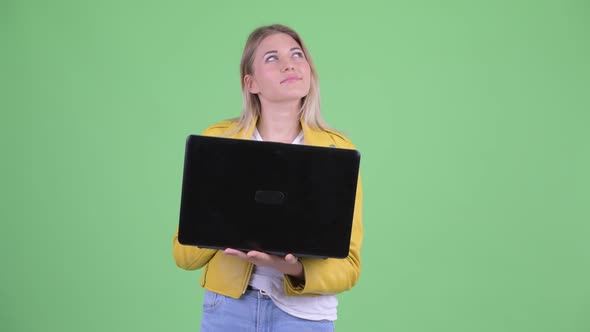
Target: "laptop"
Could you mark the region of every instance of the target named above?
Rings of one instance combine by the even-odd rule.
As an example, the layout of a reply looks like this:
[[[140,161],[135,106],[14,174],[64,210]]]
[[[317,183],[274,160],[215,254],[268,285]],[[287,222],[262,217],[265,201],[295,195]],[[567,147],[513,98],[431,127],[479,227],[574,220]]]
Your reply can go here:
[[[360,159],[360,154],[357,150],[322,147],[195,135],[190,135],[186,142],[178,239],[181,244],[214,249],[231,248],[244,251],[255,250],[283,256],[289,253],[299,257],[340,258],[348,257]]]

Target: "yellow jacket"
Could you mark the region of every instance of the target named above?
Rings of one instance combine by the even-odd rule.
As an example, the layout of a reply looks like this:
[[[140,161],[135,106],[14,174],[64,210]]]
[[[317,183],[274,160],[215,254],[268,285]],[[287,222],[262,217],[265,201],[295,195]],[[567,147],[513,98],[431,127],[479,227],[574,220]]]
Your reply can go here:
[[[362,240],[362,190],[359,176],[357,189],[349,253],[348,257],[343,259],[299,258],[304,270],[305,280],[304,284],[299,284],[286,275],[284,279],[286,294],[291,296],[321,294],[336,294],[350,289],[356,284],[359,278],[361,266],[360,252]],[[206,266],[201,276],[201,286],[211,291],[234,298],[238,298],[246,291],[254,265],[236,257],[225,255],[223,251],[212,249],[203,249],[193,246],[186,246],[178,243],[178,229],[173,238],[173,256],[178,267],[187,270],[196,270]],[[354,149],[354,145],[346,138],[340,134],[332,131],[315,130],[302,123],[305,144],[319,146]],[[224,136],[235,128],[236,122],[224,121],[206,129],[202,134],[208,136]],[[226,137],[235,138],[249,138],[253,135],[255,124],[251,127]]]

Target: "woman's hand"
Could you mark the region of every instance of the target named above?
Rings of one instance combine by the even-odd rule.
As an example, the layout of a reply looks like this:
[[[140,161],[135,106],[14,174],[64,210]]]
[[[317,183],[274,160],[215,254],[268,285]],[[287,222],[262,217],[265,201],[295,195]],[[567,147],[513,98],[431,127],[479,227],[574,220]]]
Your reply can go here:
[[[224,254],[234,256],[240,258],[256,265],[257,266],[264,266],[273,268],[284,274],[300,279],[304,279],[303,266],[294,255],[288,254],[283,257],[269,254],[257,251],[250,251],[247,253],[234,249],[228,248],[224,250]]]

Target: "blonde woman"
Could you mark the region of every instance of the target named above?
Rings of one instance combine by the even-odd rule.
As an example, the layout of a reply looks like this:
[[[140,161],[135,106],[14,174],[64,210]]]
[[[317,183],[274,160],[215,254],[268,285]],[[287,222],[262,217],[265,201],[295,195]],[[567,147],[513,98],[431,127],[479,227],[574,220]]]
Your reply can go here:
[[[177,266],[187,270],[195,270],[206,266],[201,277],[201,286],[205,288],[201,325],[201,332],[220,331],[333,331],[336,318],[338,301],[335,295],[351,288],[357,283],[361,269],[360,254],[362,238],[362,195],[360,181],[357,192],[350,246],[348,257],[341,259],[298,258],[290,254],[282,257],[256,251],[246,253],[229,248],[224,250],[202,249],[192,246],[185,246],[179,243],[176,234],[173,240],[173,252]],[[342,148],[354,148],[353,144],[341,134],[329,128],[321,117],[318,76],[308,51],[299,35],[291,28],[281,25],[271,25],[258,28],[251,33],[246,43],[240,65],[243,99],[243,111],[239,118],[222,122],[207,128],[204,135]]]

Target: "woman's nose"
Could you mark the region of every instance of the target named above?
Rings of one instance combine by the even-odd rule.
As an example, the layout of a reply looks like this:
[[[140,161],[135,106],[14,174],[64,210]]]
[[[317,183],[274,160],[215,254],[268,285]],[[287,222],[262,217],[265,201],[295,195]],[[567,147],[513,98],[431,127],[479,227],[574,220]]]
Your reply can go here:
[[[294,66],[291,60],[290,59],[288,60],[284,60],[282,64],[282,70],[285,71],[289,71],[294,69]]]

